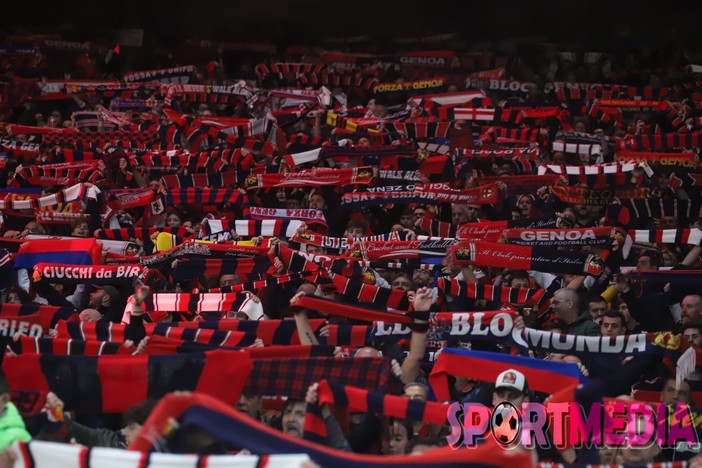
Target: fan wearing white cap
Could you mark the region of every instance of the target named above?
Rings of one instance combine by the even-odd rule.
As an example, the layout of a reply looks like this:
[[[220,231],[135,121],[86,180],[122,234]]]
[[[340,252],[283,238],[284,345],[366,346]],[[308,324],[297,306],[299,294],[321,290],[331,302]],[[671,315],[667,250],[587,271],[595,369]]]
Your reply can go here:
[[[527,383],[524,374],[514,369],[508,369],[499,374],[496,380],[493,395],[493,405],[496,406],[502,402],[506,401],[518,408],[522,408],[522,403],[529,402],[528,389]]]

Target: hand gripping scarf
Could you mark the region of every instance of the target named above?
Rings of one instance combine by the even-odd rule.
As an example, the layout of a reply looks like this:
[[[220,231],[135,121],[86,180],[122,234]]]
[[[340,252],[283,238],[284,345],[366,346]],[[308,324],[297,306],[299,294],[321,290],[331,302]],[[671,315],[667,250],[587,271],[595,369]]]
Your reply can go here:
[[[346,408],[349,412],[372,413],[377,415],[409,421],[419,421],[439,425],[445,425],[447,416],[447,405],[434,402],[411,400],[405,397],[378,392],[373,392],[348,386],[340,385],[325,380],[319,382],[318,393],[319,397],[318,402],[314,405],[320,408],[319,414],[321,415],[321,405],[328,404],[335,407]],[[323,420],[315,415],[316,411],[311,411],[309,402],[304,426],[305,436],[308,441],[308,432],[326,439],[326,427]]]

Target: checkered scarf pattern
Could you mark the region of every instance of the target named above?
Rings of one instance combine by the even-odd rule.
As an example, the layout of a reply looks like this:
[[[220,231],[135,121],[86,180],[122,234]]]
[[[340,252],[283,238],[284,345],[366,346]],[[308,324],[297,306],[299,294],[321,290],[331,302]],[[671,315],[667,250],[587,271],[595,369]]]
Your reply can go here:
[[[83,131],[79,133],[48,133],[43,136],[42,143],[49,145],[74,145],[79,142],[83,143],[85,147],[89,146],[102,147],[109,144],[114,144],[118,142],[130,142],[129,146],[142,147],[155,146],[158,142],[157,134],[152,131],[126,130],[116,130],[112,131]]]
[[[324,357],[317,357],[306,359],[276,359],[254,360],[254,367],[244,385],[243,393],[261,395],[284,395],[294,399],[304,399],[308,388],[311,384],[327,379],[341,385],[347,385],[366,390],[381,390],[387,387],[389,380],[390,359],[386,358],[349,358],[343,359]]]
[[[173,174],[165,175],[160,179],[164,187],[171,188],[206,187],[218,188],[219,187],[232,187],[236,186],[239,180],[238,174],[235,170],[228,172],[221,172],[213,174],[191,174],[187,175]]]

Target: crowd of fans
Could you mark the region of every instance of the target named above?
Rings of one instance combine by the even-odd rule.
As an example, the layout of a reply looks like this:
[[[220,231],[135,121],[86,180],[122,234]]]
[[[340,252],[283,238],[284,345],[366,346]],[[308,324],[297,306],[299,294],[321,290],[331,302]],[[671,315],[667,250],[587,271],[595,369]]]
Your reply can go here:
[[[451,49],[453,37],[445,35],[396,44],[392,50],[365,49],[357,37],[328,48],[300,46],[279,52],[261,44],[235,45],[244,50],[226,64],[221,57],[233,44],[190,44],[200,61],[178,62],[179,54],[156,51],[149,73],[125,69],[115,76],[111,60],[128,63],[128,51],[46,37],[10,37],[0,55],[3,74],[0,80],[2,223],[2,319],[20,319],[26,311],[67,310],[66,320],[123,329],[123,347],[133,355],[154,354],[151,323],[294,321],[297,330],[291,343],[328,350],[338,360],[382,359],[389,384],[381,390],[422,402],[437,401],[432,368],[448,347],[575,365],[585,387],[600,385],[601,398],[695,404],[702,387],[702,373],[693,369],[676,382],[675,358],[702,345],[700,144],[702,140],[701,69],[681,52],[668,57],[645,50],[590,51],[528,41],[509,52]],[[18,382],[11,378],[22,338],[5,324],[7,345],[0,384],[0,450],[17,441],[48,440],[122,449],[131,445],[161,396],[130,406],[122,415],[95,413],[63,402],[73,398],[50,386],[41,414],[21,415],[10,397]],[[353,411],[346,422],[326,403],[321,412],[330,448],[361,454],[422,454],[447,445],[450,426]],[[484,312],[506,312],[521,335],[529,329],[592,337],[644,334],[652,350],[613,355],[582,350],[526,349],[488,333],[468,339],[440,331],[445,314]],[[528,372],[497,359],[489,379],[458,368],[449,381],[451,402],[493,404],[547,401],[550,393],[535,389]],[[306,414],[319,400],[319,382],[313,382],[302,396],[241,393],[237,410],[294,438],[308,438]],[[653,447],[646,448],[538,449],[537,460],[570,463],[638,463],[691,460],[698,447]],[[249,453],[209,430],[189,431],[180,452]],[[137,267],[112,284],[88,272],[81,280],[51,273],[77,257],[74,266]],[[378,332],[393,323],[338,310],[335,303],[394,315],[411,332],[383,338]],[[461,261],[458,248],[486,249],[490,243],[527,259]],[[362,343],[341,343],[338,330],[350,325],[371,325]],[[55,319],[36,340],[68,339]],[[308,295],[328,300],[328,309],[319,311],[299,304]],[[594,268],[558,268],[560,253]],[[217,309],[193,304],[209,294],[221,294]],[[176,292],[191,304],[159,302]],[[258,335],[246,350],[273,345]],[[202,254],[198,247],[225,245]],[[77,240],[98,240],[86,248]],[[569,233],[561,244],[557,233]]]

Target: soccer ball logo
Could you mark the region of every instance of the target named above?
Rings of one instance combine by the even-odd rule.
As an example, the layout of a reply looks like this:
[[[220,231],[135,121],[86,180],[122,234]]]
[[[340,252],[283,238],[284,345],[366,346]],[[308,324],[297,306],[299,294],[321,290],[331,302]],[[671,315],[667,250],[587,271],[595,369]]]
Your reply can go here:
[[[517,441],[521,428],[521,418],[516,407],[510,403],[505,401],[497,405],[494,409],[491,418],[491,427],[492,435],[499,444],[503,446],[508,446]]]

